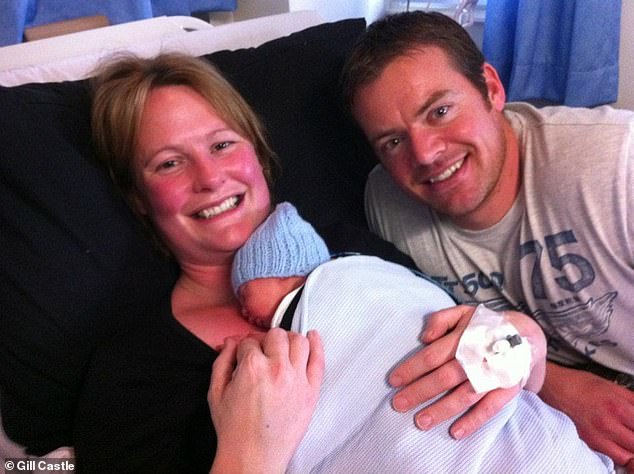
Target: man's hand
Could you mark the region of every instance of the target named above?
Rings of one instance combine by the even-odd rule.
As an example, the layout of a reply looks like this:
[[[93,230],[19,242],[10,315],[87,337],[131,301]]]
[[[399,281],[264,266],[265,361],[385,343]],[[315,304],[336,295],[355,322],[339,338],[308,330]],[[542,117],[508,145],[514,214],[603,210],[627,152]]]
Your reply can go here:
[[[545,402],[568,415],[574,422],[581,438],[593,449],[603,453],[612,458],[617,465],[625,466],[627,474],[634,474],[634,392],[589,372],[564,367],[548,362],[545,383],[539,395]]]
[[[450,435],[457,439],[463,438],[473,433],[503,408],[505,404],[515,397],[521,389],[520,385],[506,389],[498,389],[485,393],[476,393],[467,378],[465,373],[455,356],[459,340],[470,320],[475,308],[471,306],[461,305],[437,312],[429,317],[421,339],[426,346],[395,369],[391,374],[389,380],[390,384],[396,387],[404,387],[394,396],[393,405],[396,410],[402,412],[409,410],[445,392],[446,394],[417,413],[415,417],[416,424],[420,429],[427,430],[447,419],[466,411],[450,428]],[[521,335],[529,340],[532,350],[531,375],[525,387],[534,391],[540,390],[544,375],[546,342],[540,328],[528,316],[515,312],[506,312],[505,316],[515,325]]]
[[[306,337],[279,329],[270,329],[263,338],[247,337],[239,343],[229,338],[214,364],[209,394],[210,409],[218,440],[218,449],[211,472],[284,472],[295,450],[305,433],[317,403],[324,370],[324,356],[320,339],[316,332],[310,331]]]

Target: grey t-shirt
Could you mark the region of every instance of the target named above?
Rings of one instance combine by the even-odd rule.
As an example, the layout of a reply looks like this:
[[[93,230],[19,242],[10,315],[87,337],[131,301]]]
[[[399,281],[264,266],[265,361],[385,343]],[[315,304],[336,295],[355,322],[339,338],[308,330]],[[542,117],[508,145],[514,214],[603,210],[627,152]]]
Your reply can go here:
[[[483,302],[493,309],[513,308],[531,314],[541,324],[549,338],[549,355],[554,360],[570,364],[586,362],[590,358],[601,365],[634,375],[634,215],[628,213],[634,206],[634,113],[605,107],[590,109],[560,107],[534,108],[526,103],[507,104],[505,114],[518,138],[522,170],[522,185],[515,203],[502,220],[487,229],[476,231],[462,229],[404,194],[380,165],[370,173],[366,191],[366,211],[371,229],[411,256],[419,267],[464,302]]]

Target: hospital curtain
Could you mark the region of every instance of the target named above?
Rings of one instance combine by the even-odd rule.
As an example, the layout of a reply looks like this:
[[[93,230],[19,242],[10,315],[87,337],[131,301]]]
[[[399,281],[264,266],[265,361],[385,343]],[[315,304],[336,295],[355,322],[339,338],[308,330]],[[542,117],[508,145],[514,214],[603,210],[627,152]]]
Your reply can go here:
[[[621,0],[488,0],[483,38],[483,52],[488,62],[495,66],[506,88],[508,100],[513,101],[535,99],[573,106],[591,106],[613,102],[617,99],[618,87],[618,62],[621,4]]]
[[[79,17],[99,14],[104,15],[108,18],[110,24],[116,24],[166,15],[188,15],[199,12],[222,11],[234,11],[237,7],[237,0],[86,0],[0,0],[0,46],[8,45],[22,42],[25,28]]]

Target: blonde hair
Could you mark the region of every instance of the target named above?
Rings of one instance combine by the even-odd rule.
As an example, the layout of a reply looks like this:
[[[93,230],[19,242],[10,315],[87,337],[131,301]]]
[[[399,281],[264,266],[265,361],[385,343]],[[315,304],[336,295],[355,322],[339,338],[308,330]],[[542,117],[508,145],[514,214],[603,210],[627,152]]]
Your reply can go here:
[[[227,124],[253,144],[270,191],[273,183],[273,171],[278,165],[277,158],[267,142],[263,125],[255,113],[233,86],[227,81],[217,69],[204,59],[173,53],[165,53],[149,59],[130,55],[113,58],[99,68],[91,83],[93,94],[91,120],[93,139],[98,157],[106,165],[113,180],[129,202],[138,190],[132,165],[134,159],[140,123],[146,100],[150,92],[157,87],[173,85],[187,86],[203,97]]]

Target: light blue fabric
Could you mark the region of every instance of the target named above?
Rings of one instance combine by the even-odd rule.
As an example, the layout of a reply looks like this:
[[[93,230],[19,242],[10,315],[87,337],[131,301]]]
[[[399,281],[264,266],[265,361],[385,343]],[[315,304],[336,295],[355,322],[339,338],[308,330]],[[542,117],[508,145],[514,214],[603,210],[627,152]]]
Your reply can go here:
[[[68,0],[3,0],[3,10],[0,16],[0,46],[18,43],[22,42],[24,29],[33,26],[85,16],[101,14],[107,16],[111,24],[115,24],[166,15],[190,15],[196,12],[219,11],[231,11],[236,9],[237,0],[92,0],[88,1]]]
[[[505,86],[509,101],[540,99],[572,106],[591,106],[614,102],[618,93],[618,61],[620,28],[621,0],[488,0],[483,40],[483,52],[488,62],[496,67]]]
[[[592,451],[579,437],[574,425],[568,417],[548,406],[534,393],[523,391],[474,434],[460,441],[450,438],[449,428],[455,417],[423,432],[414,426],[413,416],[417,409],[400,414],[392,408],[391,400],[396,390],[387,385],[386,376],[398,362],[421,348],[420,333],[430,313],[454,305],[452,299],[437,285],[416,276],[406,268],[371,256],[350,256],[332,260],[319,266],[309,275],[293,316],[291,330],[305,334],[310,328],[318,331],[324,344],[325,372],[318,403],[307,431],[287,469],[287,473],[339,473],[352,474],[383,473],[449,473],[472,474],[490,473],[519,474],[546,473],[605,474],[614,472],[612,462],[605,456]]]
[[[329,251],[326,244],[313,227],[299,215],[297,210],[290,202],[282,202],[277,205],[275,209],[267,218],[251,235],[241,248],[235,254],[232,266],[231,281],[234,292],[238,295],[238,289],[245,283],[252,280],[262,278],[282,278],[294,276],[306,276],[316,267],[330,259]]]

